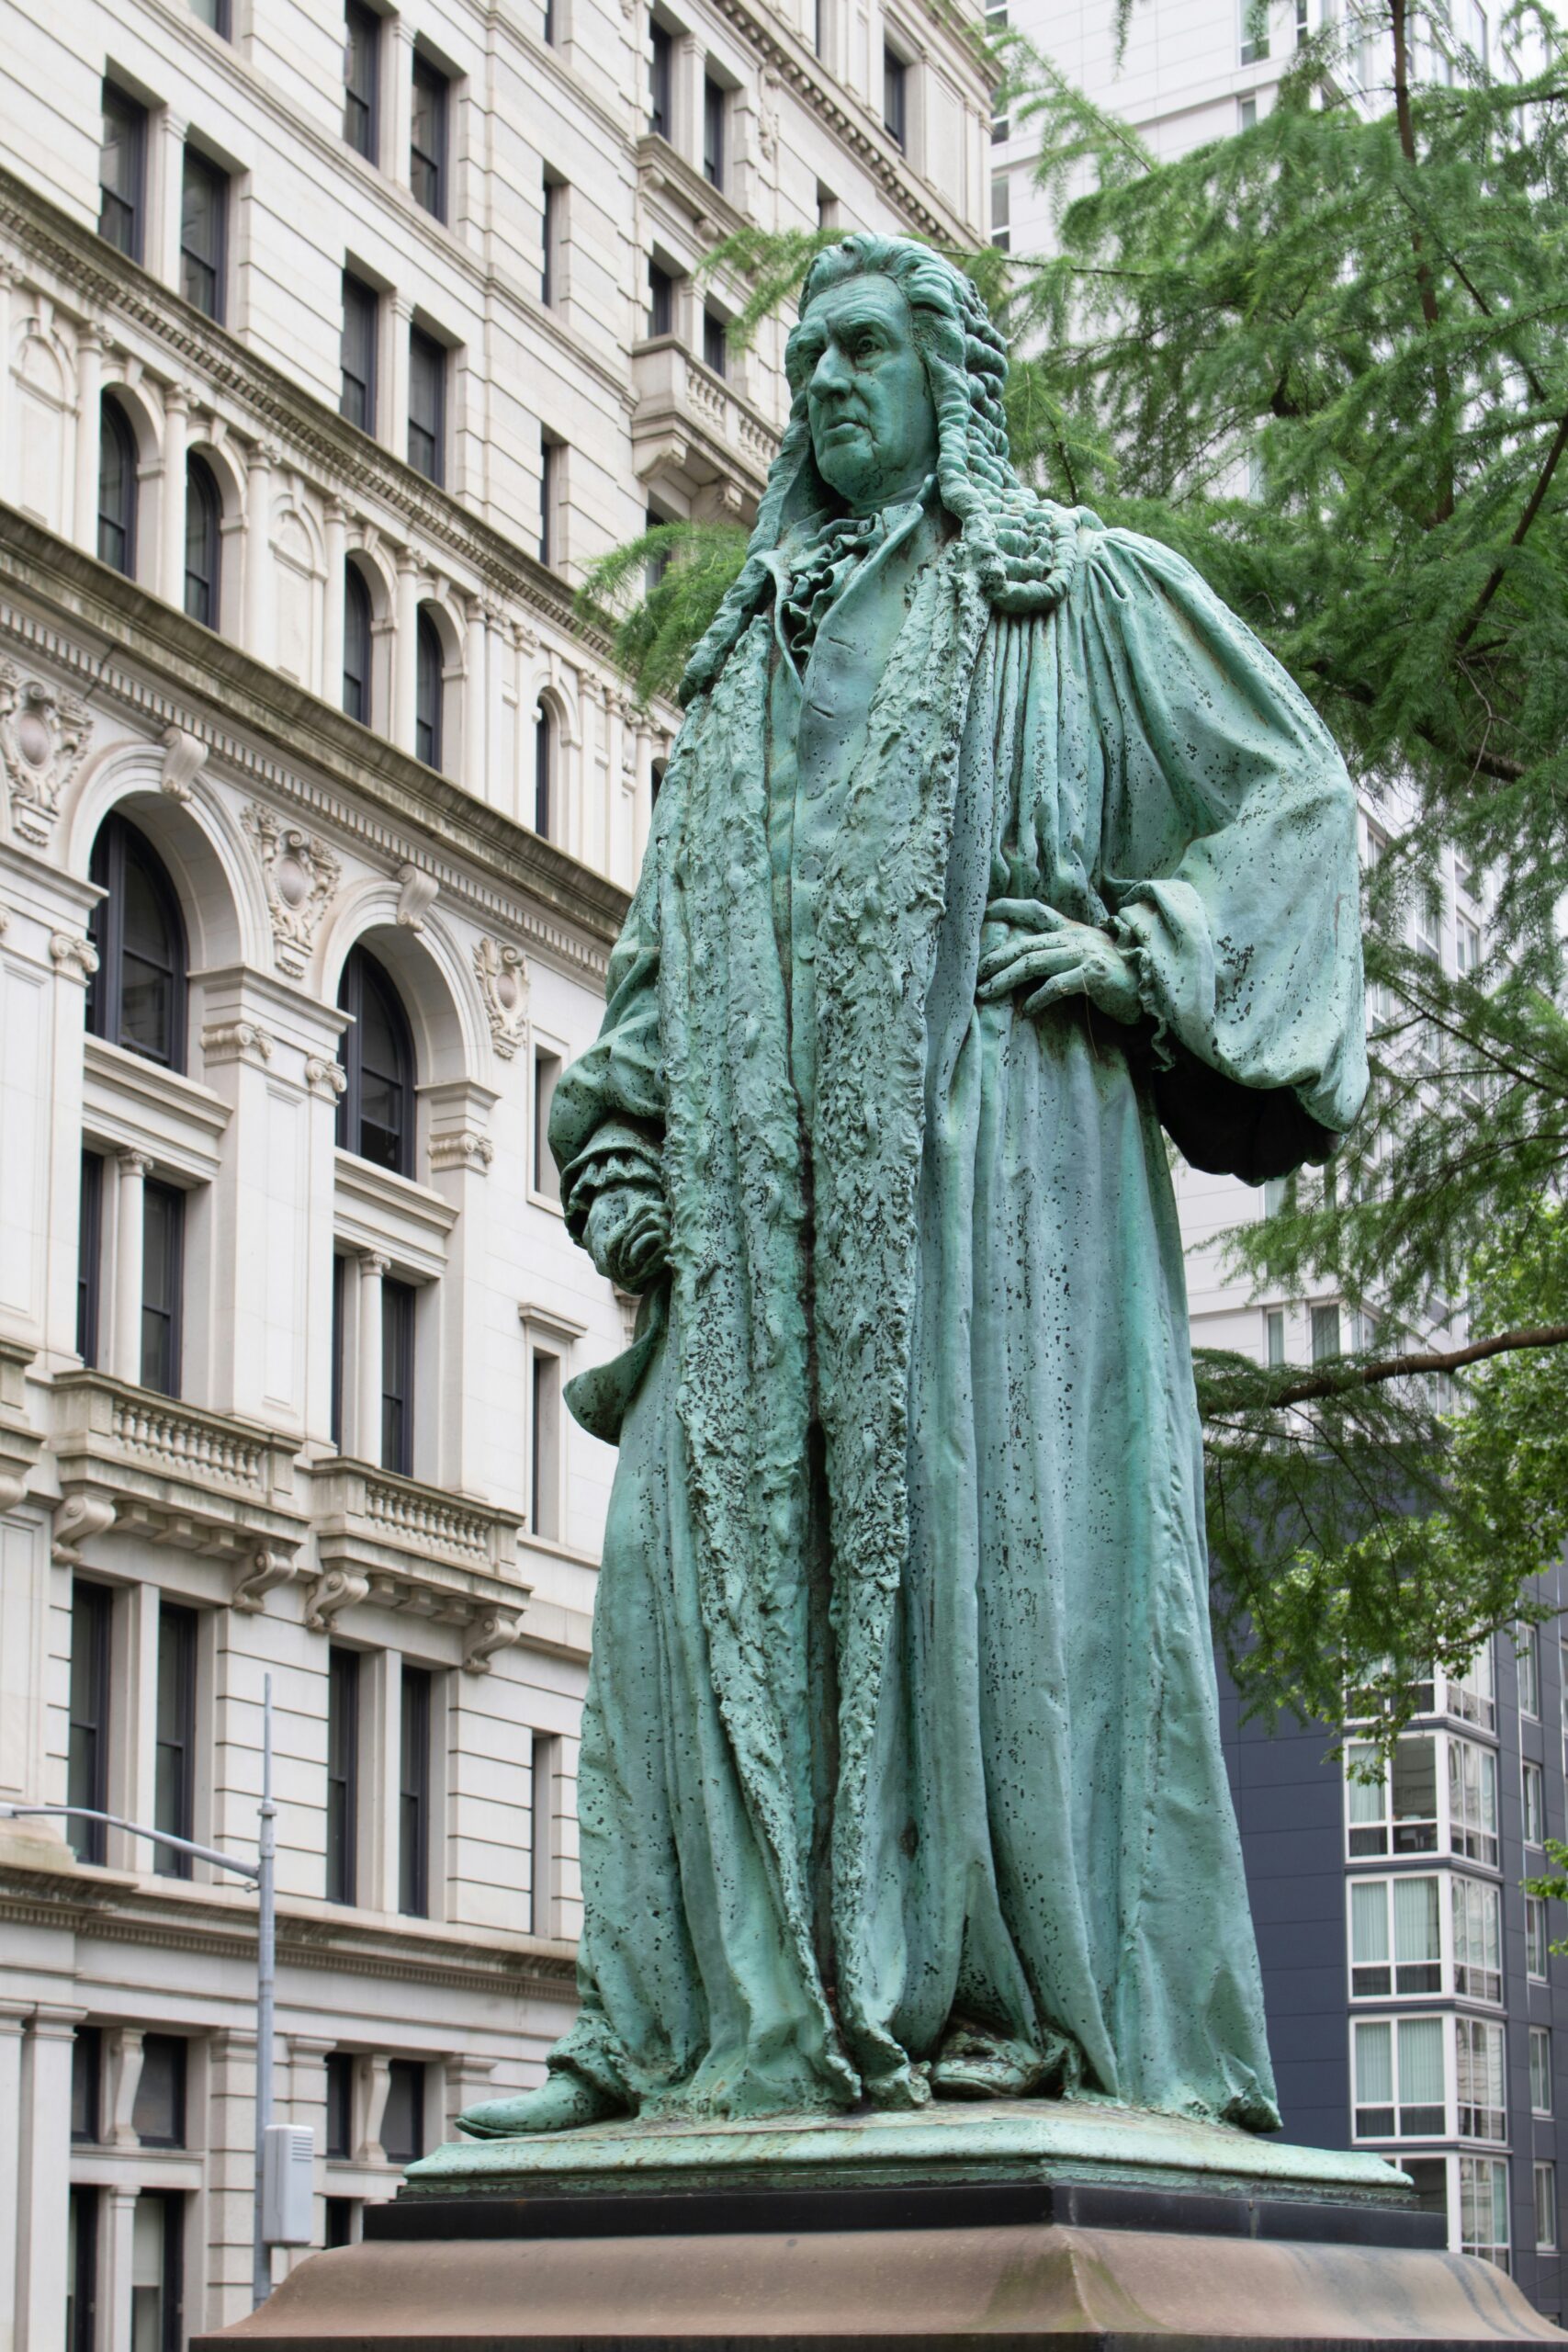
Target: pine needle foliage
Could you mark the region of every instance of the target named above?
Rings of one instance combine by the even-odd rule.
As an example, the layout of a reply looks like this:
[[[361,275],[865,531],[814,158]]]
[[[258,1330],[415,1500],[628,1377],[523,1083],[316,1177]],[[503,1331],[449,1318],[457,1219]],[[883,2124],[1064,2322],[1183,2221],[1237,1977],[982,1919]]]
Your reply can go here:
[[[961,254],[1014,345],[1008,407],[1016,462],[1043,492],[1176,546],[1252,625],[1322,712],[1385,824],[1365,893],[1374,1084],[1368,1114],[1326,1175],[1304,1174],[1277,1212],[1231,1236],[1232,1261],[1269,1297],[1341,1300],[1366,1344],[1312,1367],[1200,1354],[1216,1610],[1248,1708],[1337,1721],[1347,1685],[1375,1689],[1391,1741],[1434,1663],[1456,1671],[1482,1638],[1535,1605],[1520,1592],[1568,1540],[1568,1240],[1558,1210],[1568,1158],[1568,1023],[1559,923],[1568,858],[1568,41],[1535,0],[1521,0],[1497,31],[1501,58],[1529,57],[1529,73],[1493,72],[1413,0],[1365,0],[1296,52],[1271,111],[1248,130],[1164,164],[1016,35],[1002,36],[1005,103],[1039,135],[1038,179],[1056,209],[1049,254]],[[1495,893],[1483,949],[1456,975],[1429,950],[1442,856],[1453,846]],[[820,238],[746,234],[720,253],[753,275],[741,334],[795,297]],[[649,679],[678,668],[678,598],[621,625]],[[1393,56],[1380,87],[1359,88],[1365,60]]]

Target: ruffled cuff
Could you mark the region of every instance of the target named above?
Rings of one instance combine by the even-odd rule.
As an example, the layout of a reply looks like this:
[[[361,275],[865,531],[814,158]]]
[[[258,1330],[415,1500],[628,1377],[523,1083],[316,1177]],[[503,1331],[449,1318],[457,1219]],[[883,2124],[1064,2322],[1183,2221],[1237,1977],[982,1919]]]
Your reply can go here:
[[[561,1170],[561,1194],[568,1229],[574,1240],[581,1240],[592,1204],[602,1193],[613,1189],[635,1189],[663,1201],[662,1157],[656,1142],[646,1133],[629,1123],[612,1121],[600,1127],[591,1142]]]

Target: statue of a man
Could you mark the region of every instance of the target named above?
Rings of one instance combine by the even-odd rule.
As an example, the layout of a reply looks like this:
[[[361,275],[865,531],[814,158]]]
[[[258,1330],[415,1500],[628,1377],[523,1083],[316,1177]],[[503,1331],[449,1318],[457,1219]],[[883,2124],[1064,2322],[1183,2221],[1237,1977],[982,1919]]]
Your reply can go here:
[[[1221,1755],[1208,1615],[1201,1449],[1166,1134],[1197,1165],[1257,1182],[1327,1155],[1365,1091],[1354,798],[1330,737],[1274,660],[1170,550],[1039,500],[1011,472],[1001,402],[1006,350],[968,281],[925,247],[854,235],[816,261],[786,355],[793,409],[743,571],[688,670],[686,707],[596,1043],[561,1081],[550,1125],[570,1227],[603,1272],[644,1299],[630,1352],[574,1384],[573,1410],[621,1448],[604,1548],[578,1788],[585,1906],[579,2013],[538,2090],[468,2114],[477,2134],[555,2130],[615,2113],[717,2118],[1074,2090],[1264,2130],[1278,2122],[1239,1845]]]

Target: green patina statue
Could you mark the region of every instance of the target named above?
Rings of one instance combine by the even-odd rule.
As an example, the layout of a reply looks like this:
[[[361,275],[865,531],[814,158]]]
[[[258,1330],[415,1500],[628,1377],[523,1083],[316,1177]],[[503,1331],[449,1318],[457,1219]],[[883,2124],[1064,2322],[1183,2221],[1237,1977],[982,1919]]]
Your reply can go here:
[[[1354,799],[1333,741],[1276,662],[1170,550],[1037,499],[1011,473],[1001,402],[1006,351],[969,282],[927,248],[857,235],[815,263],[786,356],[794,406],[743,571],[688,670],[686,707],[596,1044],[562,1080],[550,1124],[570,1227],[602,1272],[644,1301],[630,1351],[573,1385],[578,1419],[621,1447],[604,1549],[579,1784],[585,1912],[579,2014],[537,2090],[466,2114],[476,2136],[553,2131],[614,2114],[721,2119],[1073,2091],[1266,2131],[1278,2123],[1247,1891],[1221,1753],[1207,1609],[1199,1428],[1166,1134],[1194,1164],[1258,1182],[1328,1154],[1365,1091]]]

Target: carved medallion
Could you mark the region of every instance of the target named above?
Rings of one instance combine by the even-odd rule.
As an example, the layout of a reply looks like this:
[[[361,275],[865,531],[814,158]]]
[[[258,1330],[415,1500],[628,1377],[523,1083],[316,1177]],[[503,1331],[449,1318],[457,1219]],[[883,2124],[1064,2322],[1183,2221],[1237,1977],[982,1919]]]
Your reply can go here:
[[[83,701],[35,679],[23,680],[13,663],[0,663],[0,768],[4,772],[12,826],[17,838],[36,847],[47,846],[63,791],[81,764],[94,725]]]
[[[322,915],[336,892],[341,874],[339,860],[320,837],[282,822],[260,804],[251,804],[243,813],[243,822],[254,846],[262,868],[278,967],[289,978],[299,979],[304,976]]]

